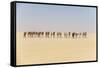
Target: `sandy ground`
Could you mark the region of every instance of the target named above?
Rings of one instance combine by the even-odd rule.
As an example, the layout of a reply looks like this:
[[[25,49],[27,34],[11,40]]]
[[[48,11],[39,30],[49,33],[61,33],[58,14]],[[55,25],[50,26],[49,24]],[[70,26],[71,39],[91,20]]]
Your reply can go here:
[[[96,35],[92,33],[88,34],[88,37],[86,38],[79,38],[75,39],[69,38],[25,38],[23,37],[23,33],[21,32],[17,32],[17,39],[16,37],[17,41],[16,43],[17,45],[16,44],[17,50],[17,65],[33,64],[37,64],[50,63],[67,62],[72,62],[83,61],[87,61],[96,60]]]

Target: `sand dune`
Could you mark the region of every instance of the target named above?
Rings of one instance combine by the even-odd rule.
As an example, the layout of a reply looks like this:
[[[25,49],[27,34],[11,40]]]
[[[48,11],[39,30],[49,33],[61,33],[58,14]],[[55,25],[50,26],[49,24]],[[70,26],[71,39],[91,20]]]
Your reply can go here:
[[[97,60],[96,59],[96,35],[92,33],[89,33],[87,38],[78,38],[74,39],[70,38],[25,38],[23,37],[23,33],[21,32],[17,32],[17,43],[16,41],[17,47],[16,45],[17,49],[17,64],[19,65],[30,64],[34,64],[49,63],[65,62],[81,61]]]

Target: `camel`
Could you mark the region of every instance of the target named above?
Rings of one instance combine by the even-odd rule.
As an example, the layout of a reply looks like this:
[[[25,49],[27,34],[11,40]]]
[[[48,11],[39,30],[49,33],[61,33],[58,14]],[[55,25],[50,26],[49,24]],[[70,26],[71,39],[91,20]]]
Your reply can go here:
[[[62,33],[61,32],[57,32],[57,37],[62,37]]]
[[[71,32],[69,32],[69,38],[71,36]]]
[[[75,32],[72,33],[72,38],[75,38]]]
[[[76,38],[80,37],[79,38],[81,37],[86,38],[87,36],[87,32],[80,33],[74,32],[70,33],[72,32],[65,33],[64,31],[64,33],[58,32],[24,32],[24,37],[39,37],[37,38],[42,37],[44,36],[48,38],[54,37],[52,38],[56,37],[55,36],[59,38],[63,37],[63,34],[65,38],[69,37]]]
[[[53,39],[55,36],[55,32],[52,32],[51,34],[51,38],[53,35]]]
[[[79,34],[77,33],[75,33],[76,38],[77,38]]]
[[[87,34],[87,32],[83,32],[83,35],[82,36],[86,38]]]
[[[28,34],[28,37],[33,37],[34,34],[35,36],[35,32],[28,32],[27,36]]]
[[[79,33],[79,39],[81,37],[81,33]]]
[[[24,32],[24,37],[26,37],[27,32]]]
[[[37,32],[37,36],[40,37],[44,35],[44,32]]]
[[[45,32],[45,37],[49,38],[50,32]]]

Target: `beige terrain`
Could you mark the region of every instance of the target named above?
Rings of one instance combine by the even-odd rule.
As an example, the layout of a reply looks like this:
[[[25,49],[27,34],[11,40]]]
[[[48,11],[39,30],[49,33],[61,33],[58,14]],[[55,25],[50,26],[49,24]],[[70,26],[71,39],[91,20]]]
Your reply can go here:
[[[16,44],[17,44],[16,46],[17,50],[16,48],[17,52],[16,50],[17,54],[16,52],[17,56],[17,65],[33,64],[38,64],[51,63],[66,62],[72,62],[83,61],[87,61],[96,60],[96,35],[92,33],[87,35],[87,38],[75,38],[77,39],[69,38],[24,38],[23,36],[23,32],[17,32],[16,40],[17,40]]]

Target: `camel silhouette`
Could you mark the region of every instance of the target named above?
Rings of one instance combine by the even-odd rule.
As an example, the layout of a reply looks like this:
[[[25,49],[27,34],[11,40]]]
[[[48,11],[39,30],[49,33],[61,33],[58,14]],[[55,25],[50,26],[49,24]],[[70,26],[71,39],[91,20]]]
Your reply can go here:
[[[57,32],[57,37],[60,38],[62,37],[62,33],[61,32]]]
[[[43,36],[44,34],[44,32],[38,32],[35,34],[39,37]]]
[[[87,36],[87,32],[83,32],[83,35],[82,36],[86,38]]]
[[[45,37],[49,38],[50,32],[45,32]]]
[[[71,36],[71,32],[69,32],[69,38]]]
[[[50,36],[51,34],[51,38],[52,36],[54,39],[55,35],[55,32],[51,32]]]
[[[81,33],[79,33],[79,38],[81,38]]]
[[[28,37],[33,37],[33,33],[35,32],[28,32]]]
[[[79,33],[75,33],[76,39],[78,37]]]
[[[87,36],[87,32],[79,32],[81,33],[77,32],[67,32],[69,33],[63,32],[65,33],[59,32],[24,32],[24,37],[39,37],[37,38],[42,37],[50,38],[54,37],[52,38],[56,37],[59,38],[63,37],[68,38],[66,37],[78,38],[82,38],[80,37],[86,38]]]
[[[27,32],[24,32],[24,37],[26,37]]]
[[[72,38],[75,38],[75,32],[72,33]]]

